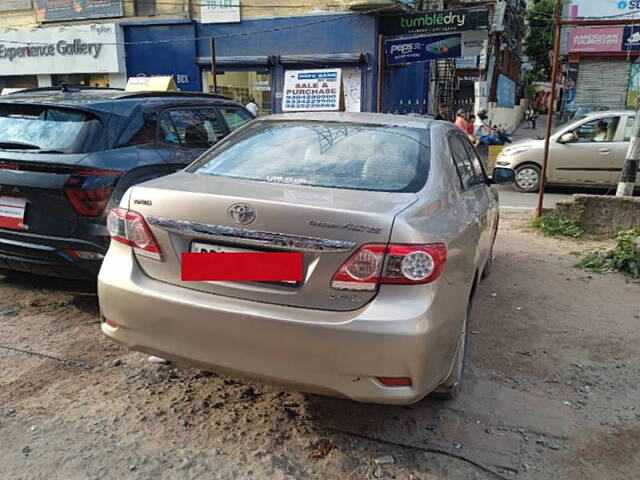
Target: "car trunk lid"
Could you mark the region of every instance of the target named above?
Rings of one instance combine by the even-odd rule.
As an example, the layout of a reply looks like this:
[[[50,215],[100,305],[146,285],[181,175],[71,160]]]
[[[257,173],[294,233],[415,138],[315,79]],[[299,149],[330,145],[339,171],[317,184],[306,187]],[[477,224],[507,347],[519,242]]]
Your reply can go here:
[[[283,305],[332,310],[354,310],[373,298],[376,292],[339,292],[331,288],[331,279],[343,263],[364,243],[388,243],[395,216],[417,199],[414,193],[391,193],[269,183],[180,172],[133,188],[128,207],[144,215],[162,251],[163,262],[138,255],[138,261],[145,273],[152,278],[187,288],[238,298]],[[304,258],[303,280],[297,283],[185,282],[181,280],[181,253],[195,250],[213,251],[301,252]],[[242,225],[229,214],[230,208],[239,205],[254,210],[255,218],[250,224]]]

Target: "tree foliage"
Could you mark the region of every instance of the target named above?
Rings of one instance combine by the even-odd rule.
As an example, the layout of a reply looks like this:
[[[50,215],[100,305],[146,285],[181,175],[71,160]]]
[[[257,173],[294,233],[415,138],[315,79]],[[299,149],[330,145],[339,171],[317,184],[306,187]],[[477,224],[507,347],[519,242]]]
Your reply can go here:
[[[553,20],[555,5],[555,0],[540,0],[529,8],[526,15],[528,26],[528,33],[524,43],[524,52],[527,56],[533,67],[532,73],[536,80],[548,80],[551,76],[551,65],[549,54],[553,47],[553,35],[554,31]]]

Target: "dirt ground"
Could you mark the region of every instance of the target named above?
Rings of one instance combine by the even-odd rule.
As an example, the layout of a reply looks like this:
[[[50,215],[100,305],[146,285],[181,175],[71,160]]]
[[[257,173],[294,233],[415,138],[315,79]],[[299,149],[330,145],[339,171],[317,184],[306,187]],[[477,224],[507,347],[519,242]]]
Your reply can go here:
[[[640,284],[628,283],[621,275],[593,276],[574,268],[576,253],[588,250],[595,242],[549,239],[525,230],[523,214],[503,214],[492,276],[481,284],[473,311],[466,382],[459,398],[451,402],[428,399],[410,407],[377,406],[291,392],[191,369],[148,363],[147,357],[112,344],[99,333],[97,300],[88,286],[15,275],[0,279],[0,479],[283,479],[287,478],[332,479],[396,478],[405,480],[534,479],[637,479],[640,466]]]

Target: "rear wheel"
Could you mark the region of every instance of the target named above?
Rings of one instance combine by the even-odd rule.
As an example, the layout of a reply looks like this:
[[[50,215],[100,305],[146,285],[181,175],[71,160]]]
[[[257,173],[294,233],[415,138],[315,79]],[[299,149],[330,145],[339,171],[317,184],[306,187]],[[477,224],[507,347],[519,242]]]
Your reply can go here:
[[[537,192],[540,186],[541,170],[539,166],[532,164],[525,164],[515,169],[515,181],[514,185],[516,189],[522,192],[530,193]]]
[[[462,331],[459,338],[456,351],[450,372],[447,377],[439,387],[433,392],[433,396],[447,400],[455,398],[459,392],[463,377],[465,359],[466,355],[468,331],[468,321],[472,304],[470,299],[465,314]]]

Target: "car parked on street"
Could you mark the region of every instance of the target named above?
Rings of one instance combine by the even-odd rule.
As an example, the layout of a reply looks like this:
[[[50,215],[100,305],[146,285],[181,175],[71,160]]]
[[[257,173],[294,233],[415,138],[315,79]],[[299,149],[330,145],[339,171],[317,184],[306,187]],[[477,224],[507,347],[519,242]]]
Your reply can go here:
[[[131,188],[107,220],[113,239],[97,280],[104,334],[133,349],[217,371],[293,386],[305,391],[341,396],[364,402],[412,404],[434,390],[452,397],[460,386],[465,355],[469,313],[478,280],[489,273],[498,221],[498,195],[490,183],[508,183],[514,179],[512,170],[497,168],[491,180],[466,135],[451,123],[406,116],[357,113],[303,113],[263,117],[237,130],[184,170]],[[303,254],[301,280],[260,282],[184,281],[183,255],[201,251],[211,255],[233,252],[259,253],[287,252]]]
[[[555,129],[550,137],[550,144],[546,185],[556,185],[590,187],[613,187],[618,183],[625,160],[635,121],[635,111],[606,111],[590,114],[586,118],[561,125]],[[516,175],[514,185],[517,190],[524,192],[537,192],[540,184],[544,150],[544,139],[524,139],[505,148],[498,156],[495,163],[498,167],[514,169]]]
[[[64,87],[60,89],[36,89],[10,94],[0,99],[0,268],[70,278],[95,279],[110,240],[105,221],[110,207],[118,205],[124,192],[134,184],[171,173],[187,165],[227,134],[253,118],[243,107],[221,96],[175,92],[128,93],[120,90]]]

